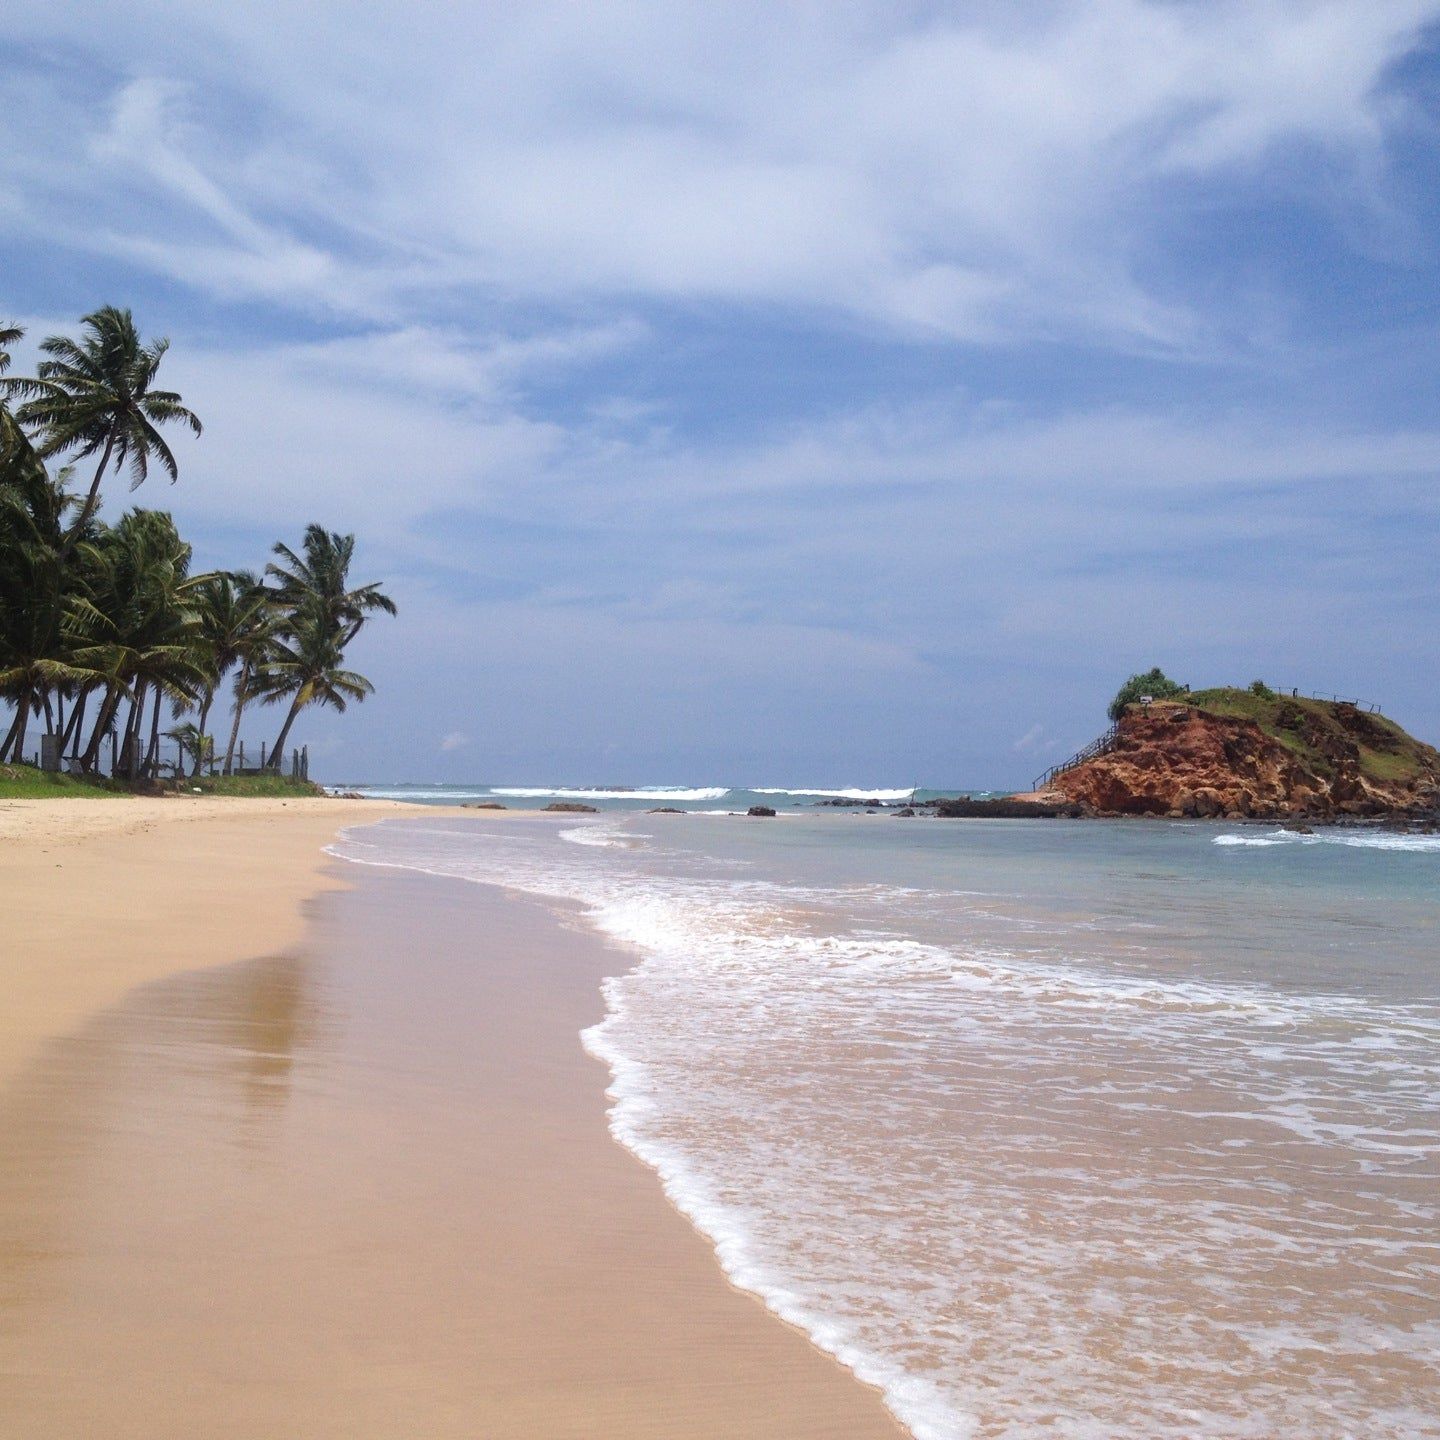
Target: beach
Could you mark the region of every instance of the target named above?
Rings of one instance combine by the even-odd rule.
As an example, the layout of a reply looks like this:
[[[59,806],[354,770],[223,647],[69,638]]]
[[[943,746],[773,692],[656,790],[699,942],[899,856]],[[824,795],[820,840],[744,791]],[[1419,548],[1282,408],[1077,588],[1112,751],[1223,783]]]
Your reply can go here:
[[[601,983],[634,959],[554,911],[489,886],[341,865],[321,852],[339,828],[402,812],[375,803],[221,800],[39,802],[0,808],[0,887],[6,910],[0,1153],[0,1433],[52,1440],[281,1436],[388,1437],[893,1437],[902,1433],[872,1390],[726,1281],[708,1244],[666,1200],[656,1179],[606,1133],[605,1068],[583,1051],[578,1034],[602,1018]]]

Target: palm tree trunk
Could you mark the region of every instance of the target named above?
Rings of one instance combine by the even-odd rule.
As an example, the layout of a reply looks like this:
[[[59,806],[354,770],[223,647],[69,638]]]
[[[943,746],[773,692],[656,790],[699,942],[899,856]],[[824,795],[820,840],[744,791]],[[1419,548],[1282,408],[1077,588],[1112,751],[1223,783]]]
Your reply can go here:
[[[142,680],[137,684],[126,723],[124,739],[122,743],[122,761],[127,777],[132,783],[138,779],[139,743],[139,733],[147,687],[147,682]]]
[[[300,693],[298,692],[275,743],[274,750],[266,767],[279,774],[286,739],[302,707]]]
[[[213,702],[214,690],[207,690],[204,701],[199,709],[197,729],[199,733],[195,755],[195,760],[192,778],[198,778],[206,755],[205,730],[210,709]]]
[[[144,773],[147,778],[153,779],[158,777],[158,755],[160,715],[163,698],[162,688],[157,682],[155,692],[150,731],[150,737],[144,764]]]
[[[0,746],[0,764],[11,756],[12,746],[15,747],[15,759],[20,759],[19,749],[23,741],[23,734],[28,700],[23,697],[16,703],[16,714],[4,741]]]
[[[71,708],[70,716],[62,735],[60,749],[62,756],[73,737],[74,749],[71,756],[79,750],[79,737],[90,692],[82,688]]]
[[[80,758],[81,767],[87,773],[92,773],[98,768],[99,752],[105,736],[109,731],[121,700],[119,688],[113,685],[107,685],[106,694],[98,712],[89,742]]]
[[[248,699],[247,691],[250,674],[250,667],[247,661],[243,666],[239,682],[236,688],[233,722],[223,768],[223,774],[229,777],[232,773],[234,752],[236,748],[243,709]]]
[[[16,716],[7,743],[9,757],[16,763],[24,763],[24,748],[30,703],[30,696],[28,690],[23,692],[17,702]]]
[[[111,457],[116,438],[116,426],[112,424],[101,458],[80,513],[62,541],[58,559],[62,567],[65,562],[97,505],[100,484]]]

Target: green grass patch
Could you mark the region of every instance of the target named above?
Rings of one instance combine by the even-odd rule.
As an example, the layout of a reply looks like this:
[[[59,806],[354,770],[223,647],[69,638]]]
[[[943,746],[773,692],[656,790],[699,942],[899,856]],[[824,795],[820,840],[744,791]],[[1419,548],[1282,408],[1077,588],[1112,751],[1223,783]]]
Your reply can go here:
[[[192,793],[197,790],[206,795],[249,797],[299,797],[324,795],[323,789],[313,782],[293,779],[285,776],[268,774],[262,775],[225,776],[185,778],[175,783],[174,789],[180,793]]]
[[[127,793],[125,789],[104,779],[80,777],[67,774],[42,771],[31,765],[20,764],[16,765],[0,765],[0,799],[22,799],[115,797]]]
[[[1329,701],[1282,695],[1264,696],[1245,689],[1225,687],[1189,693],[1182,701],[1211,714],[1250,721],[1297,756],[1314,774],[1333,775],[1335,763],[1322,747],[1340,748],[1354,744],[1361,772],[1376,782],[1391,783],[1414,780],[1437,761],[1434,750],[1413,738],[1391,719],[1374,712],[1357,712]]]

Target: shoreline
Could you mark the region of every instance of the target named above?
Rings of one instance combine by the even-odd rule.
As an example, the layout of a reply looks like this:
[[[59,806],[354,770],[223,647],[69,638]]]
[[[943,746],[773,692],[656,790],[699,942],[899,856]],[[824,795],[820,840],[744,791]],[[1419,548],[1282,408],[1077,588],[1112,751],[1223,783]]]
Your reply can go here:
[[[12,975],[0,1061],[0,1247],[0,1410],[41,1440],[105,1433],[124,1440],[287,1433],[381,1440],[407,1436],[611,1437],[893,1440],[906,1433],[873,1390],[726,1276],[710,1243],[669,1199],[655,1173],[609,1133],[606,1067],[582,1048],[579,1033],[605,1016],[600,983],[632,958],[512,890],[348,866],[321,849],[346,825],[455,811],[367,802],[223,801],[136,802],[96,818],[71,799],[26,817],[0,807],[0,886],[19,896],[26,965]]]

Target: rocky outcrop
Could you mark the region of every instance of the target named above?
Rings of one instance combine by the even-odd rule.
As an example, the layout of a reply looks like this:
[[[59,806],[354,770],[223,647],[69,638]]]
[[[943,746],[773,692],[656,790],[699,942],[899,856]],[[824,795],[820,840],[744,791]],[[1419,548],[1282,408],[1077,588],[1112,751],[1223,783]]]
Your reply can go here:
[[[1120,719],[1111,750],[1058,775],[1044,798],[1082,806],[1088,813],[1185,817],[1266,818],[1364,816],[1424,817],[1440,811],[1440,753],[1414,740],[1391,721],[1349,705],[1281,698],[1261,702],[1243,692],[1212,692],[1214,709],[1197,702],[1131,707]],[[1248,713],[1224,713],[1226,707]]]
[[[583,803],[571,802],[555,802],[546,805],[543,809],[547,812],[562,813],[579,813],[590,814],[599,813],[597,807]]]
[[[988,798],[972,798],[968,797],[942,798],[934,802],[935,814],[941,818],[1017,819],[1052,818],[1068,814],[1077,817],[1084,813],[1078,805],[1064,798],[1051,796],[1031,798],[1004,797]]]
[[[762,805],[753,805],[746,811],[747,817],[774,818],[776,815],[776,809]]]

